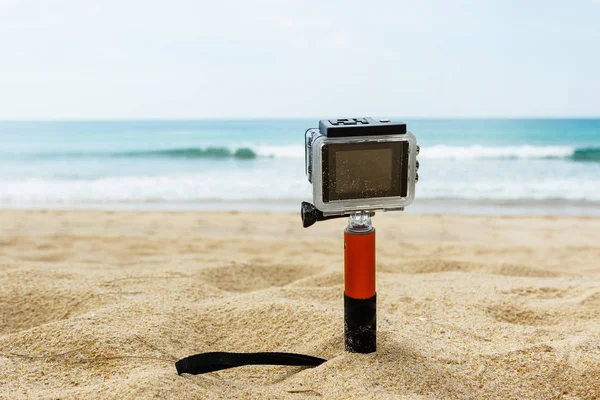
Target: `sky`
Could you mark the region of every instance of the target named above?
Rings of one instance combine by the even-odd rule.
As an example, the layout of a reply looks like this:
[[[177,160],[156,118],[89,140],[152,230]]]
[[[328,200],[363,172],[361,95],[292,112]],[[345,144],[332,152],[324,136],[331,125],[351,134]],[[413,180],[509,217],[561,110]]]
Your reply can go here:
[[[403,0],[384,1],[326,0],[258,0],[248,1],[160,0],[0,0],[0,120],[77,119],[122,119],[312,117],[339,115],[385,115],[407,117],[559,117],[600,116],[600,0],[495,0],[491,1]]]

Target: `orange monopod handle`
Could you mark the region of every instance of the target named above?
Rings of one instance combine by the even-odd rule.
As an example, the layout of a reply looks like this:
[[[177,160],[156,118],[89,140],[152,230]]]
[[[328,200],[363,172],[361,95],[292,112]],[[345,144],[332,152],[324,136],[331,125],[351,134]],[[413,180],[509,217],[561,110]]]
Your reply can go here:
[[[375,229],[367,233],[356,233],[346,230],[344,233],[344,245],[345,293],[348,296],[355,299],[367,299],[372,297],[376,294],[375,281],[375,267],[376,263],[375,246]]]
[[[366,232],[362,231],[354,231],[347,227],[344,233],[344,270],[345,282],[344,305],[345,327],[345,347],[347,351],[357,353],[370,353],[376,351],[376,287],[375,283],[376,269],[375,234],[374,228]]]

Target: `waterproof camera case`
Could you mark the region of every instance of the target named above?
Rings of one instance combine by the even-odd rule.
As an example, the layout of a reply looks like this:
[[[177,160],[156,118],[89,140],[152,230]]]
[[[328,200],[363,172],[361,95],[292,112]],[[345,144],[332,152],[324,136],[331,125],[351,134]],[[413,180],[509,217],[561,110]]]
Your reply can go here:
[[[325,216],[343,215],[363,211],[381,211],[400,210],[411,203],[415,196],[415,184],[418,179],[418,163],[416,159],[418,152],[417,142],[413,134],[407,131],[406,124],[368,118],[346,118],[342,119],[321,120],[318,128],[308,129],[305,134],[305,164],[307,177],[313,186],[313,206]]]

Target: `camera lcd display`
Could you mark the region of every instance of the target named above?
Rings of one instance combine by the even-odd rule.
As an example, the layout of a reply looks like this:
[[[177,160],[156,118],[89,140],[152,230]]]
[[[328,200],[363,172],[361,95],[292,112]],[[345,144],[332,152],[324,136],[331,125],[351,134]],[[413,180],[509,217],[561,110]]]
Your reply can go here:
[[[407,196],[408,176],[408,142],[394,142],[362,143],[349,143],[329,144],[323,147],[323,202],[341,200],[392,197],[403,197]]]
[[[392,166],[393,156],[392,149],[387,148],[385,149],[361,150],[339,151],[336,156],[335,177],[337,193],[341,194],[354,193],[366,190],[383,192],[388,191],[392,188]]]

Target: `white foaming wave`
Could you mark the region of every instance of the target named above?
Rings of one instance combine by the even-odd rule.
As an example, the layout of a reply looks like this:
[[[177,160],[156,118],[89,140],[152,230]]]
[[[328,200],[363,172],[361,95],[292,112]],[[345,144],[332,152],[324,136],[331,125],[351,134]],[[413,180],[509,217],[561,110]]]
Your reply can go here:
[[[17,206],[72,205],[83,204],[172,203],[214,201],[278,201],[311,199],[311,187],[303,176],[278,170],[266,170],[256,174],[237,174],[229,172],[170,176],[129,176],[84,180],[34,179],[22,179],[0,180],[0,205]],[[419,183],[416,194],[419,199],[437,199],[444,198],[494,200],[551,199],[600,201],[600,178],[590,176],[576,178],[558,177],[546,178],[524,177],[520,179],[508,180],[500,178],[459,182],[432,177]]]
[[[516,146],[504,146],[500,147],[475,145],[469,146],[458,146],[437,145],[429,147],[421,147],[419,158],[442,159],[532,159],[559,158],[566,158],[572,156],[576,149],[568,146],[534,146],[530,145]]]
[[[11,205],[28,204],[32,205],[41,204],[133,203],[187,202],[214,200],[252,200],[257,199],[280,200],[292,198],[304,197],[310,194],[310,186],[306,180],[288,176],[279,181],[275,191],[272,182],[277,180],[276,170],[272,173],[239,175],[228,172],[211,174],[168,176],[132,176],[114,177],[86,180],[37,179],[22,179],[0,180],[0,204]]]
[[[492,179],[484,181],[464,182],[437,180],[429,182],[420,182],[417,191],[417,199],[453,199],[476,200],[509,201],[532,200],[560,200],[600,202],[600,179],[596,178],[584,177],[586,178],[569,178],[517,179],[513,180],[499,179]]]

